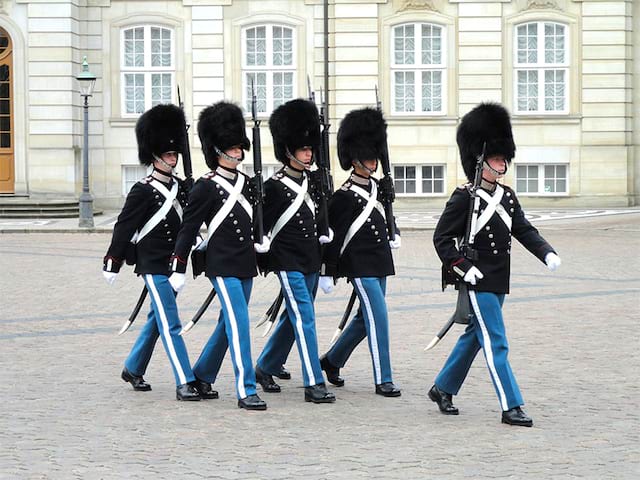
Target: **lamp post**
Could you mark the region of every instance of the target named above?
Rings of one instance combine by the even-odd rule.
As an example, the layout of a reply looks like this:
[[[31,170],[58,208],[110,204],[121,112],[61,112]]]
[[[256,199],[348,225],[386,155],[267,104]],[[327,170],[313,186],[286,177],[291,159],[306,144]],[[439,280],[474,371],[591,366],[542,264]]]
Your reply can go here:
[[[89,71],[89,67],[86,56],[83,57],[82,70],[76,78],[80,86],[80,93],[84,100],[83,111],[84,109],[83,126],[83,185],[82,192],[79,199],[79,227],[94,227],[93,212],[93,200],[89,190],[88,139],[88,98],[92,96],[93,90],[95,85],[96,77]]]

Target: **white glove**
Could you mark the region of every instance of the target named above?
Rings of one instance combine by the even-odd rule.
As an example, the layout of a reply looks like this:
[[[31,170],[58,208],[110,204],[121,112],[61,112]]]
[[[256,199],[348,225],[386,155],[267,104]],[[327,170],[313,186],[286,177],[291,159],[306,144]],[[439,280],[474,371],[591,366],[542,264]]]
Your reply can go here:
[[[170,275],[168,280],[171,286],[176,293],[178,293],[184,288],[185,284],[185,275],[186,274],[182,273],[175,272]]]
[[[463,278],[464,281],[472,285],[476,285],[478,280],[482,279],[484,276],[480,270],[474,266],[467,271],[467,272]]]
[[[266,253],[269,251],[270,247],[270,241],[268,237],[263,235],[262,239],[262,243],[254,243],[254,248],[257,253]]]
[[[550,271],[554,271],[558,269],[562,262],[561,261],[560,257],[556,254],[552,252],[549,252],[545,257],[545,262],[547,266]]]
[[[331,243],[334,237],[334,233],[332,229],[330,227],[328,230],[328,235],[321,235],[319,238],[319,243],[322,244],[326,244]]]
[[[334,282],[333,277],[327,276],[320,276],[319,281],[319,286],[325,294],[328,294],[332,292],[334,287]]]
[[[394,240],[390,240],[389,243],[391,249],[399,249],[401,246],[401,239],[400,235],[396,234],[395,235],[393,239]]]
[[[109,285],[111,285],[115,282],[117,275],[117,273],[105,271],[103,269],[102,273],[106,281]]]

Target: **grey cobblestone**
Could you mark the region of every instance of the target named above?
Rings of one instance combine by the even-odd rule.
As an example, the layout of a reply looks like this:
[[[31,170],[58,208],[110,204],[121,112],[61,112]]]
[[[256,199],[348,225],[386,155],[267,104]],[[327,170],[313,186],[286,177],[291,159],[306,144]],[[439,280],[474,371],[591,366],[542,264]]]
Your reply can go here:
[[[191,404],[176,402],[172,373],[160,343],[145,378],[154,386],[152,392],[135,392],[118,378],[122,364],[145,318],[141,315],[128,334],[116,336],[143,284],[127,268],[111,288],[100,277],[101,259],[109,241],[109,234],[39,233],[0,235],[0,327],[0,368],[4,393],[0,422],[0,479],[173,478],[184,475],[199,478],[242,479],[361,479],[475,478],[518,479],[634,479],[640,477],[640,445],[638,331],[640,295],[640,214],[548,221],[539,228],[564,259],[560,270],[552,274],[520,247],[513,248],[513,291],[504,308],[510,341],[511,361],[535,424],[531,429],[508,427],[500,423],[500,410],[482,357],[478,357],[456,402],[462,413],[457,417],[442,416],[425,395],[461,330],[457,326],[432,352],[422,350],[453,310],[454,293],[440,292],[439,265],[431,244],[431,231],[407,231],[397,258],[397,275],[388,283],[394,380],[404,389],[402,398],[390,399],[373,395],[371,363],[365,343],[358,348],[343,372],[347,382],[344,388],[332,388],[339,400],[330,406],[304,403],[299,360],[294,349],[287,364],[293,376],[278,395],[259,394],[270,404],[268,412],[245,412],[236,407],[231,364],[227,356],[216,385],[221,399]],[[331,296],[320,295],[316,304],[320,350],[325,351],[350,293],[343,282]],[[211,287],[202,279],[190,281],[179,299],[183,321],[191,317]],[[208,313],[185,339],[193,361],[213,328],[219,304],[215,300]],[[274,277],[255,280],[251,308],[253,322],[262,314],[278,289]],[[254,357],[265,344],[260,329],[251,331]]]

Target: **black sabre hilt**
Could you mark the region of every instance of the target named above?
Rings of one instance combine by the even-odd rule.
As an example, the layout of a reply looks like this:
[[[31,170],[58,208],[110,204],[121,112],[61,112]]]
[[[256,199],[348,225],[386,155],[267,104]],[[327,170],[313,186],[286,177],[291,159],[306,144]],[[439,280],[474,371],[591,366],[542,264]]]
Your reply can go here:
[[[185,121],[185,135],[184,133],[185,141],[184,150],[182,153],[183,164],[185,177],[185,183],[188,191],[190,190],[194,183],[193,176],[192,164],[190,152],[189,136],[189,130],[190,124]],[[184,105],[181,99],[179,84],[177,87],[178,105],[180,109],[184,112]],[[186,120],[186,113],[185,118]]]
[[[257,243],[261,243],[264,235],[263,218],[264,187],[263,185],[261,151],[260,128],[260,121],[257,115],[257,101],[253,79],[251,80],[251,88],[252,98],[251,103],[252,119],[254,123],[252,130],[253,156],[254,172],[254,181],[256,200],[256,220],[255,225],[256,233],[254,238]]]
[[[395,199],[395,192],[392,175],[391,174],[387,140],[385,140],[381,161],[384,178],[380,181],[385,185],[385,191],[382,197],[382,201],[384,208],[388,235],[390,240],[394,240],[395,234],[395,223],[392,205]],[[382,113],[382,105],[378,95],[377,85],[375,86],[376,108]]]

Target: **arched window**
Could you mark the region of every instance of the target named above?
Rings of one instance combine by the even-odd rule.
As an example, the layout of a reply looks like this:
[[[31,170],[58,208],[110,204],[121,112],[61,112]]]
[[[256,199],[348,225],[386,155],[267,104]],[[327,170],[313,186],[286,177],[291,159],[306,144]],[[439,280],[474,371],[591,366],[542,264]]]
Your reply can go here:
[[[137,26],[121,28],[121,98],[123,115],[138,115],[158,104],[173,102],[173,85],[175,85],[175,46],[173,30],[162,26],[152,25],[141,25]]]
[[[391,90],[392,108],[394,114],[445,114],[446,70],[445,27],[439,25],[427,23],[405,23],[392,28],[391,57]]]
[[[547,21],[540,21],[515,25],[514,46],[514,88],[516,93],[515,108],[515,113],[543,114],[548,113],[569,113],[568,89],[569,85],[569,48],[568,29],[566,25],[559,23]]]
[[[242,65],[243,103],[247,112],[251,112],[251,83],[255,86],[258,113],[268,114],[280,105],[296,97],[296,75],[297,61],[295,36],[296,32],[294,28],[284,25],[274,24],[251,25],[242,29]]]

